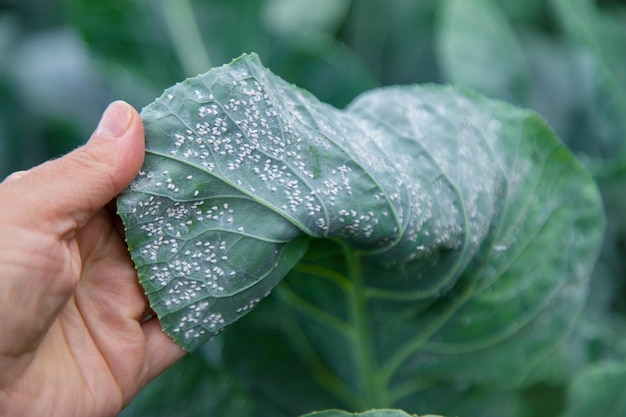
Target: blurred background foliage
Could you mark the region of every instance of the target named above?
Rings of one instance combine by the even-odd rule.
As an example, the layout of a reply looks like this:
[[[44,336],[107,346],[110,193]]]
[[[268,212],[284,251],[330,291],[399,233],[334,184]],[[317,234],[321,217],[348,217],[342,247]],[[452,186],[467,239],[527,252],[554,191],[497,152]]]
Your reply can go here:
[[[597,415],[591,405],[600,402],[587,387],[609,378],[609,387],[623,387],[626,382],[626,290],[625,283],[626,205],[626,0],[83,0],[0,0],[0,177],[60,155],[87,141],[107,103],[122,98],[140,110],[171,84],[227,62],[245,52],[257,52],[266,66],[281,77],[314,93],[319,98],[341,108],[360,92],[382,85],[431,82],[459,84],[539,112],[588,167],[601,188],[609,221],[605,246],[593,278],[587,314],[549,366],[561,368],[562,378],[540,379],[521,394],[482,395],[479,404],[458,400],[456,408],[437,410],[408,410],[488,416],[513,406],[518,416],[562,415]],[[273,410],[271,394],[266,396],[268,405],[251,396],[249,387],[233,374],[238,355],[222,351],[228,340],[220,337],[202,352],[186,358],[145,390],[122,415],[126,416],[263,415],[259,410],[271,410],[272,416],[294,415],[312,404],[336,405],[322,394],[284,380],[291,392],[301,392],[290,409]],[[294,367],[282,345],[260,355]],[[261,379],[264,372],[273,372],[273,365],[248,356],[248,362]],[[247,321],[250,326],[263,317],[262,309]]]

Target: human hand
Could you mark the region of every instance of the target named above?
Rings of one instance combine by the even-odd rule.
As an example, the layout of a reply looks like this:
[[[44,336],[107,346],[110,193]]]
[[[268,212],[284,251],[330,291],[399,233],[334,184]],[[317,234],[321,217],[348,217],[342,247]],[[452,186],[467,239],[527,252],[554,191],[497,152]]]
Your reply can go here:
[[[142,165],[144,152],[143,125],[137,112],[127,103],[115,102],[108,108],[90,141],[84,146],[56,160],[45,163],[28,171],[13,174],[0,184],[0,416],[39,416],[78,417],[115,416],[143,386],[185,354],[161,330],[157,319],[141,321],[149,306],[138,282],[135,269],[116,224],[117,219],[109,202],[132,181]]]

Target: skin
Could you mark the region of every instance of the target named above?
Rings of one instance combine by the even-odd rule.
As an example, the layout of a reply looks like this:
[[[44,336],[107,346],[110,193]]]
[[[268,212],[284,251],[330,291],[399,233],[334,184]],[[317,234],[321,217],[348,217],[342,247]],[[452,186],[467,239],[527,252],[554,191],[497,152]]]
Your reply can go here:
[[[113,102],[106,111],[98,127],[87,144],[64,156],[26,171],[15,173],[0,183],[0,342],[0,416],[43,416],[76,417],[116,416],[147,383],[185,354],[162,332],[157,319],[142,321],[148,307],[123,239],[111,202],[136,176],[143,161],[144,152],[143,125],[137,112],[125,102]]]

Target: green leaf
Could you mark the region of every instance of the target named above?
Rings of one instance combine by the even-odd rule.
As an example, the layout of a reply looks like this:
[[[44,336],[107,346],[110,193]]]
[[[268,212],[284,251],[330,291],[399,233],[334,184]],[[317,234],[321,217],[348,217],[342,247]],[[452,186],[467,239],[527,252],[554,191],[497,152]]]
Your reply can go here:
[[[491,97],[504,99],[513,103],[524,105],[528,102],[530,87],[530,75],[528,66],[510,22],[504,14],[495,0],[442,0],[440,4],[440,20],[438,30],[439,59],[447,79],[452,83],[472,88]]]
[[[303,48],[312,49],[319,48],[323,50],[325,46],[334,42],[333,34],[337,31],[340,25],[344,20],[350,6],[350,0],[269,0],[264,3],[262,18],[266,28],[270,32],[283,37],[290,42],[299,43]]]
[[[175,52],[169,46],[170,41],[167,29],[159,14],[160,8],[154,7],[154,3],[143,0],[123,0],[115,2],[91,2],[83,0],[67,0],[67,12],[75,28],[82,36],[88,46],[99,56],[103,58],[102,65],[104,69],[110,71],[120,66],[133,75],[137,76],[138,82],[145,83],[147,79],[153,85],[166,82],[170,83],[180,77],[181,72],[177,64]],[[118,76],[119,80],[124,77]]]
[[[626,414],[626,398],[623,394],[623,388],[626,383],[626,364],[622,363],[609,362],[600,363],[588,368],[572,381],[569,393],[569,405],[562,417],[611,416],[620,416]]]
[[[119,417],[183,417],[228,416],[247,417],[251,415],[251,402],[243,389],[227,370],[217,364],[212,364],[199,352],[186,356],[150,383],[146,388],[142,390],[124,410]]]
[[[432,41],[438,0],[411,1],[393,0],[371,0],[367,1],[352,1],[347,19],[337,37],[346,44],[364,65],[382,85],[391,85],[435,80],[440,78],[434,56],[434,42]]]
[[[541,25],[546,25],[550,20],[552,16],[549,13],[550,9],[544,0],[530,0],[522,2],[514,0],[498,0],[498,2],[505,13],[510,20],[517,24],[522,24],[525,29],[536,27],[541,27]]]
[[[226,343],[225,353],[238,352],[240,373],[250,372],[265,364],[273,370],[281,362],[265,344],[267,334],[288,353],[298,354],[301,365],[264,373],[262,378],[245,378],[258,393],[266,387],[281,386],[285,389],[262,399],[280,409],[302,397],[285,394],[305,380],[317,384],[344,408],[356,410],[397,407],[411,411],[425,408],[429,389],[462,391],[478,384],[487,387],[516,387],[567,336],[585,300],[588,278],[602,237],[603,217],[598,191],[588,174],[536,114],[450,87],[412,85],[373,90],[360,96],[344,112],[325,104],[267,71],[253,54],[167,89],[163,96],[143,110],[147,151],[143,171],[118,201],[118,210],[126,227],[127,241],[141,281],[165,331],[186,350],[194,350],[249,311],[289,273],[272,302],[278,308],[248,329],[245,337]]]
[[[551,0],[551,4],[571,43],[577,47],[582,63],[585,75],[579,82],[577,88],[590,91],[589,97],[581,105],[581,110],[585,115],[581,142],[585,143],[580,147],[592,157],[614,157],[619,150],[626,152],[624,146],[626,142],[626,93],[626,73],[623,69],[626,65],[626,15],[623,7],[612,13],[601,10],[596,3],[590,0]],[[606,162],[601,162],[597,169],[606,169]]]

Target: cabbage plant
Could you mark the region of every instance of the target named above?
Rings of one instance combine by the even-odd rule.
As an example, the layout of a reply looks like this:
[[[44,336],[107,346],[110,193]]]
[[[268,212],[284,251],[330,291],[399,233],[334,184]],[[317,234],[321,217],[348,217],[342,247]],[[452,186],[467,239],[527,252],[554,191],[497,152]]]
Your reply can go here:
[[[127,243],[141,283],[164,330],[181,348],[228,364],[226,388],[231,395],[252,399],[253,406],[223,415],[278,417],[296,415],[386,417],[439,412],[449,402],[496,404],[509,401],[508,393],[550,378],[552,355],[561,349],[586,301],[589,276],[596,260],[605,226],[601,198],[589,174],[538,114],[460,88],[437,85],[407,85],[378,88],[357,96],[344,110],[333,107],[268,71],[253,53],[172,87],[140,113],[146,128],[146,158],[140,174],[118,200],[118,212],[125,226]]]

